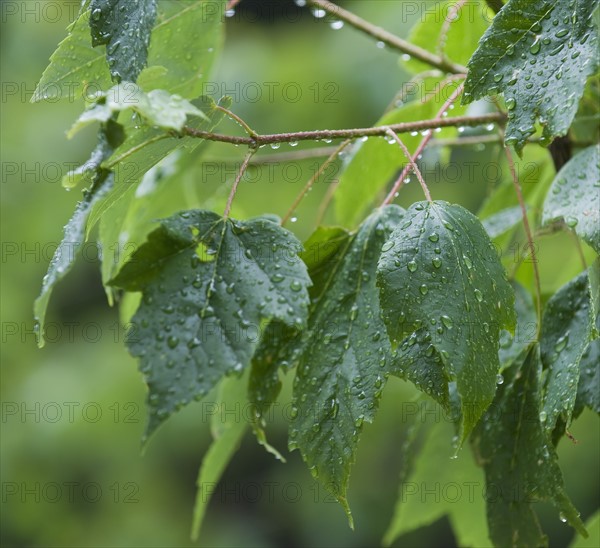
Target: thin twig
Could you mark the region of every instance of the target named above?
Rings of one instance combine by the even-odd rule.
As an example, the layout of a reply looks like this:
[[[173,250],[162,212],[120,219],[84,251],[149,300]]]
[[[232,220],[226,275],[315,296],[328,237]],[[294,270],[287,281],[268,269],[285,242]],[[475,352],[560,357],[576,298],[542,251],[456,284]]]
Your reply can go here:
[[[439,55],[443,58],[443,51],[445,43],[447,40],[448,34],[452,23],[457,17],[459,12],[467,0],[457,0],[448,10],[438,37],[438,40],[436,46],[436,50]]]
[[[393,201],[397,193],[402,186],[411,168],[411,164],[407,164],[391,189],[384,201],[382,205],[388,205]],[[436,123],[443,121],[444,114],[460,95],[463,90],[464,84],[460,84],[447,100],[437,113],[436,116],[431,122]],[[428,131],[421,141],[414,154],[414,157],[418,159],[421,154],[433,135],[433,131]],[[393,129],[393,125],[388,127]],[[394,133],[398,133],[395,129]]]
[[[507,118],[504,113],[490,113],[479,116],[465,116],[444,118],[440,117],[432,120],[425,120],[392,124],[384,127],[380,126],[364,128],[331,130],[317,130],[263,135],[257,134],[253,137],[227,135],[198,130],[189,126],[185,126],[182,131],[182,135],[220,142],[249,146],[253,147],[270,144],[303,141],[312,141],[342,139],[355,139],[363,137],[385,136],[388,127],[396,133],[399,134],[438,128],[461,126],[470,127],[493,123],[504,124]]]
[[[307,0],[309,5],[325,11],[335,18],[345,22],[357,29],[369,35],[390,47],[398,50],[444,72],[453,73],[464,73],[467,71],[466,67],[452,62],[415,45],[371,23],[331,2],[324,0]]]
[[[432,202],[431,194],[426,184],[420,170],[415,162],[416,157],[413,158],[410,153],[406,146],[398,136],[392,131],[388,130],[390,137],[395,140],[402,150],[416,176],[420,183],[426,198],[430,202]]]
[[[241,165],[231,189],[227,202],[223,215],[224,220],[228,218],[235,195],[239,184],[247,168],[251,158],[257,150],[254,148],[250,148],[247,153]]]
[[[537,256],[533,236],[529,222],[520,184],[511,151],[506,145],[504,148],[512,178],[522,214],[524,228],[526,233],[531,254],[531,258],[533,266],[535,281],[536,296],[537,324],[537,334],[539,335],[541,320],[541,288],[540,279],[537,261]]]
[[[292,215],[304,197],[310,190],[314,184],[325,170],[337,157],[339,153],[351,143],[351,140],[344,140],[325,161],[309,180],[296,198],[283,218],[280,224],[285,225]]]
[[[341,179],[337,178],[330,184],[320,205],[317,214],[315,221],[315,225],[317,226],[321,225],[327,210],[339,185],[340,180]]]
[[[580,240],[576,234],[573,230],[569,229],[568,231],[575,243],[575,246],[577,250],[584,270],[587,270],[588,266],[587,263]]]
[[[247,132],[250,137],[255,137],[256,133],[244,120],[234,113],[228,109],[219,105],[216,105],[216,109],[221,111],[225,113],[229,117],[240,125]]]

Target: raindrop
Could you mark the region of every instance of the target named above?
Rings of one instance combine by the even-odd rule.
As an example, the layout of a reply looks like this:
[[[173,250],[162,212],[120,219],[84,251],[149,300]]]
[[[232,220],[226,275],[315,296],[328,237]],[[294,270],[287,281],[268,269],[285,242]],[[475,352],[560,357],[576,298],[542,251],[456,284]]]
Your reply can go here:
[[[428,288],[426,284],[422,284],[419,289],[419,290],[422,295],[426,295],[428,292]]]
[[[407,267],[410,272],[415,272],[417,269],[417,264],[414,260],[410,260],[412,261],[408,262]]]
[[[478,302],[482,302],[483,300],[483,296],[482,292],[478,289],[475,289],[474,292],[476,298]]]
[[[329,26],[330,26],[331,29],[336,30],[342,29],[344,25],[344,22],[339,20],[335,20],[337,21],[332,21]]]
[[[441,318],[441,320],[443,324],[446,328],[450,329],[453,327],[453,323],[452,319],[448,316],[446,315],[442,315]]]
[[[504,383],[504,379],[502,375],[500,374],[498,374],[496,378],[496,384],[498,385],[502,385]]]
[[[276,150],[280,148],[280,143],[271,143],[270,147],[274,150]]]

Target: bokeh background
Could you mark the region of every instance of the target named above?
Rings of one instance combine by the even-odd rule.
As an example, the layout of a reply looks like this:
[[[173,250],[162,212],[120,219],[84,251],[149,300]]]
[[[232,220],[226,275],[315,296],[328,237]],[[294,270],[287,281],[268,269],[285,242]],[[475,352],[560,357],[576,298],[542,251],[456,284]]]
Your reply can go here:
[[[192,404],[166,423],[141,456],[140,441],[145,419],[143,382],[125,348],[117,310],[108,306],[100,282],[95,248],[91,246],[53,296],[49,312],[46,348],[37,349],[33,332],[32,305],[53,250],[80,194],[63,190],[59,180],[70,164],[84,162],[95,143],[93,130],[68,141],[64,134],[85,105],[82,101],[28,102],[39,78],[77,9],[79,2],[26,0],[21,2],[2,1],[1,63],[2,77],[2,275],[1,282],[2,346],[1,422],[2,546],[251,546],[272,547],[377,546],[392,515],[401,464],[397,454],[406,434],[406,422],[398,418],[399,406],[414,396],[411,388],[394,378],[388,383],[376,424],[365,428],[352,478],[349,499],[355,515],[356,531],[350,531],[342,511],[312,479],[297,453],[287,454],[288,464],[278,463],[247,435],[225,474],[208,511],[199,543],[190,542],[189,534],[198,465],[210,442],[208,417],[201,403]],[[409,76],[398,63],[398,56],[351,29],[334,29],[289,2],[245,1],[226,23],[227,44],[208,91],[216,95],[227,93],[233,96],[233,109],[261,132],[373,125]],[[579,444],[563,441],[558,449],[568,491],[585,519],[597,508],[599,439],[597,418],[586,411],[571,429]],[[255,182],[242,186],[236,204],[238,215],[250,216],[267,210],[282,216],[298,191],[315,170],[315,159],[308,159],[285,174],[279,166],[260,171]],[[181,188],[187,204],[220,208],[233,175],[226,162],[238,163],[243,151],[213,144],[203,157],[220,168],[204,171]],[[542,244],[543,282],[548,289],[571,278],[577,271],[571,240],[559,235]],[[405,37],[416,16],[393,17],[400,0],[346,2],[367,19]],[[456,201],[475,211],[485,197],[486,186],[471,179],[452,184],[433,184],[434,197]],[[453,546],[455,542],[448,520],[443,517],[430,526],[400,537],[393,546]],[[301,204],[293,230],[306,239],[328,184],[320,184]],[[539,503],[536,507],[553,546],[567,546],[573,534],[550,507]],[[282,450],[286,447],[286,424],[279,412],[269,430],[271,443]],[[421,197],[415,185],[408,185],[399,202],[404,206]],[[221,131],[239,130],[225,122]],[[289,397],[289,377],[282,398]],[[284,146],[278,152],[297,150]]]

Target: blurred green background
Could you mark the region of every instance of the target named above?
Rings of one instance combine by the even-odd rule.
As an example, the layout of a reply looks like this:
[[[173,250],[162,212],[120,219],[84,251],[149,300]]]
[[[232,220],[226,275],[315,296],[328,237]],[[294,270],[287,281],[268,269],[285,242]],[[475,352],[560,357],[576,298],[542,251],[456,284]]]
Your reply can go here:
[[[96,138],[92,130],[69,142],[64,134],[85,104],[81,101],[28,103],[50,55],[78,10],[78,1],[2,1],[1,65],[2,73],[2,266],[1,289],[2,337],[2,459],[2,546],[190,546],[189,533],[198,465],[210,441],[206,407],[196,402],[168,421],[141,456],[140,441],[145,419],[145,386],[124,346],[117,310],[108,307],[101,283],[93,245],[55,292],[49,310],[46,348],[38,350],[33,333],[32,305],[54,248],[78,198],[78,190],[67,194],[60,184],[61,174],[87,158]],[[285,2],[244,2],[236,14],[226,21],[226,48],[207,92],[233,95],[233,109],[260,132],[366,126],[376,121],[409,75],[399,65],[398,56],[351,29],[334,30]],[[349,500],[355,514],[356,532],[350,531],[342,511],[311,478],[297,452],[287,455],[287,465],[273,460],[248,434],[211,501],[199,544],[203,546],[267,546],[305,547],[378,545],[392,514],[400,468],[398,453],[406,433],[406,422],[398,410],[415,392],[394,378],[388,383],[377,423],[365,429],[352,478]],[[585,519],[597,508],[600,483],[597,463],[600,443],[597,418],[586,412],[571,428],[578,444],[562,441],[559,451],[567,489]],[[281,165],[255,168],[255,181],[242,186],[236,201],[237,216],[250,216],[268,211],[281,216],[316,168],[315,159],[294,163],[293,171],[283,171]],[[211,163],[184,184],[182,207],[203,206],[219,208],[243,151],[215,145],[206,150],[204,160]],[[549,292],[572,277],[579,268],[569,237],[558,235],[541,243],[544,292]],[[346,2],[362,16],[404,37],[417,16],[393,17],[399,1]],[[465,180],[457,184],[432,184],[433,197],[454,200],[476,211],[485,196],[487,185]],[[394,546],[453,546],[455,541],[448,520],[443,517],[431,526],[400,537]],[[302,202],[293,228],[300,238],[307,238],[328,183],[322,183]],[[553,546],[566,546],[573,534],[550,507],[536,505]],[[286,423],[280,411],[270,429],[270,441],[282,451],[286,445]],[[421,197],[415,183],[404,190],[399,202],[404,206]],[[225,121],[219,130],[227,132],[240,130]],[[296,150],[284,145],[275,153]],[[291,388],[288,377],[282,401]]]

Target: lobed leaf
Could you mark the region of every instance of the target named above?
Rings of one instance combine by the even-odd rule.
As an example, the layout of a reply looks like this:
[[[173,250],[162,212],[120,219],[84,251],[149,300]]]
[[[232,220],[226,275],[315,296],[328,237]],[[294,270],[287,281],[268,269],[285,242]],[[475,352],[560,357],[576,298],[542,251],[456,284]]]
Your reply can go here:
[[[149,389],[148,401],[150,414],[146,437],[174,412],[194,399],[200,399],[225,376],[243,371],[248,366],[256,348],[264,322],[276,319],[290,326],[302,327],[306,321],[308,310],[308,287],[310,283],[304,264],[297,256],[301,246],[294,236],[275,223],[264,218],[242,221],[225,220],[213,212],[193,210],[164,219],[110,283],[129,291],[142,291],[142,302],[133,319],[135,327],[126,343],[132,355],[140,358],[140,368],[146,376]]]
[[[496,16],[469,62],[463,104],[485,96],[503,92],[509,115],[504,141],[521,152],[529,136],[535,133],[536,122],[542,125],[542,137],[548,144],[554,137],[566,134],[577,111],[579,101],[583,94],[586,78],[595,72],[598,66],[598,32],[593,17],[596,5],[588,0],[509,0]]]
[[[590,297],[587,272],[584,272],[561,288],[547,303],[544,311],[540,341],[541,358],[544,368],[548,369],[541,418],[547,431],[553,430],[558,418],[562,418],[568,427],[570,423],[575,403],[580,372],[580,361],[591,340],[593,325],[592,312],[590,308]]]
[[[383,243],[404,214],[399,206],[388,206],[377,210],[365,220],[355,235],[342,237],[338,230],[321,230],[308,241],[320,242],[319,249],[323,248],[322,263],[314,261],[310,273],[317,272],[312,293],[312,310],[293,389],[292,421],[289,436],[289,449],[299,449],[313,476],[318,478],[343,506],[352,526],[352,519],[346,496],[350,472],[363,422],[372,422],[387,375],[391,372],[393,359],[390,345],[385,334],[385,327],[380,317],[380,307],[376,284],[376,267]],[[331,246],[323,235],[331,236]]]
[[[478,460],[484,469],[486,478],[487,519],[491,539],[495,545],[504,547],[529,546],[534,547],[547,546],[547,538],[543,533],[531,504],[538,501],[550,501],[560,510],[562,519],[566,520],[586,537],[585,528],[564,489],[563,480],[556,453],[546,434],[541,419],[540,385],[541,367],[539,347],[536,343],[504,373],[505,381],[499,388],[494,403],[485,415],[473,435],[473,444]]]
[[[441,202],[418,202],[409,208],[402,225],[398,226],[384,246],[378,268],[378,277],[383,315],[389,336],[394,344],[428,344],[426,353],[439,355],[438,374],[456,382],[462,415],[461,428],[461,442],[468,435],[494,397],[497,377],[500,365],[498,356],[500,331],[503,327],[513,330],[515,326],[514,296],[496,252],[478,219],[462,207]]]

